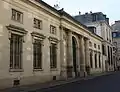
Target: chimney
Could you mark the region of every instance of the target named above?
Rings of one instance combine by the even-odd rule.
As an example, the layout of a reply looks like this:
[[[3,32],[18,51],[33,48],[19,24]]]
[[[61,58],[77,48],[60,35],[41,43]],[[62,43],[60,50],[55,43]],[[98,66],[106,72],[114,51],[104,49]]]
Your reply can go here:
[[[89,13],[87,12],[84,14],[87,15]]]
[[[89,12],[92,13],[92,11]]]
[[[79,15],[81,15],[81,12],[79,10]]]

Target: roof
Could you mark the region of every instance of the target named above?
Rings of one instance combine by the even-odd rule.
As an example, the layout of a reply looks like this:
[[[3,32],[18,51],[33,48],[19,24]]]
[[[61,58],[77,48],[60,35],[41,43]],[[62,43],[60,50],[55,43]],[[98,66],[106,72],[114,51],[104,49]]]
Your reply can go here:
[[[54,12],[60,14],[60,12],[56,9],[48,4],[41,0],[34,0],[36,1],[43,5],[44,6],[50,9]]]
[[[83,24],[77,20],[72,16],[66,12],[65,12],[63,8],[60,10],[58,10],[48,4],[41,0],[34,0],[36,1],[43,5],[44,6],[50,9],[54,12],[60,15],[60,16],[64,16],[68,18],[81,26],[88,30],[89,30],[87,26]],[[93,34],[100,38],[103,38],[101,37],[96,34]],[[101,12],[95,12],[98,13],[103,13]],[[93,32],[91,32],[91,33],[92,33]],[[89,31],[89,32],[90,32],[90,31]]]

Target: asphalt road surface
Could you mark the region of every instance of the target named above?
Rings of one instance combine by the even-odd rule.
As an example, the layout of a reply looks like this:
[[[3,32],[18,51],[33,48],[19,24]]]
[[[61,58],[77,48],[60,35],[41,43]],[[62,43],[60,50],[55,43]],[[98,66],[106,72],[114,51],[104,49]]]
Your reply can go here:
[[[116,73],[110,75],[98,77],[93,79],[88,80],[84,80],[73,83],[68,84],[60,86],[58,86],[51,88],[40,90],[34,91],[37,92],[120,92],[120,72],[116,72]]]

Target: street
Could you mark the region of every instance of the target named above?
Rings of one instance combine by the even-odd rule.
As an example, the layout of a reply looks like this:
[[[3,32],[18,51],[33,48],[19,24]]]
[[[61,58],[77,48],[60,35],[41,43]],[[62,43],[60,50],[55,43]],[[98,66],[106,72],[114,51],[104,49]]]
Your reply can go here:
[[[120,92],[120,72],[117,72],[108,76],[103,76],[88,80],[84,80],[73,83],[68,84],[60,86],[59,86],[52,88],[51,88],[40,90],[34,91],[37,92]]]

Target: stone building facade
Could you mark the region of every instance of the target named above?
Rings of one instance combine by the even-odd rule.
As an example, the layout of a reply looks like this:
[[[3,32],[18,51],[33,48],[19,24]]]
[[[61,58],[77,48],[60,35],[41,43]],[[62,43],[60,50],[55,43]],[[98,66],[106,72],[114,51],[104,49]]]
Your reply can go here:
[[[89,29],[85,26],[81,24],[68,14],[62,9],[58,11],[41,0],[0,0],[0,12],[2,12],[0,16],[0,90],[1,88],[5,88],[12,87],[18,85],[27,85],[31,84],[40,83],[52,80],[57,80],[63,78],[75,77],[84,76],[88,73],[86,67],[90,67],[90,73],[96,72],[100,72],[104,71],[104,67],[105,65],[102,58],[102,43],[103,39],[95,34],[89,31]]]

